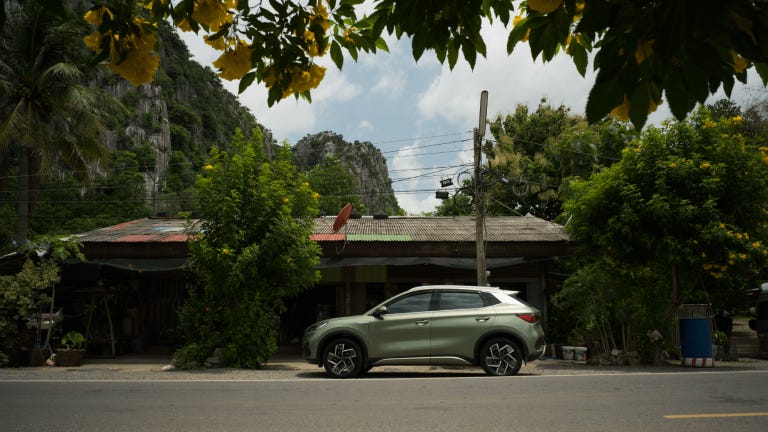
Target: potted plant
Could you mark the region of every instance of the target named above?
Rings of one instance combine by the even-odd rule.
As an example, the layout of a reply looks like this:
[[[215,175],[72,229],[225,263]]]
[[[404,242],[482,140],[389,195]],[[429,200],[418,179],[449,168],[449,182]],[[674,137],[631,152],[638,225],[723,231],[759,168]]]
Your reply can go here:
[[[71,331],[62,336],[61,343],[64,347],[57,350],[55,357],[55,362],[56,366],[80,366],[82,362],[82,358],[85,350],[82,347],[85,342],[85,338],[82,333],[75,331]]]

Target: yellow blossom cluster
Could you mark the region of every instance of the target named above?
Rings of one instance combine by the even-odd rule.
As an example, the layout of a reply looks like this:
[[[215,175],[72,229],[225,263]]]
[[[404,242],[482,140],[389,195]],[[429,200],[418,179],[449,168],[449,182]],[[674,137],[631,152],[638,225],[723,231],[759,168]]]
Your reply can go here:
[[[652,55],[653,51],[652,47],[655,41],[654,39],[650,39],[639,43],[634,55],[636,63],[639,64],[643,63],[644,61]]]
[[[316,6],[313,7],[312,12],[309,17],[309,21],[310,25],[316,25],[323,29],[323,35],[327,32],[331,25],[331,23],[328,19],[328,12],[326,8],[322,3],[322,0],[319,0]],[[326,55],[328,47],[327,45],[321,50],[315,34],[312,30],[308,29],[304,33],[304,38],[308,48],[306,50],[309,55],[314,57]]]
[[[83,39],[86,45],[98,54],[102,53],[102,41],[107,37],[109,41],[110,61],[107,65],[109,69],[123,77],[136,86],[146,83],[151,81],[159,65],[159,55],[155,50],[157,39],[155,32],[145,32],[144,28],[151,25],[137,16],[134,20],[136,31],[131,34],[121,36],[110,31],[103,33],[95,31]],[[90,10],[84,15],[84,19],[89,23],[97,27],[101,26],[105,19],[110,21],[114,19],[114,15],[110,9],[105,6],[100,6]]]
[[[746,60],[741,56],[737,53],[731,49],[732,65],[733,69],[736,73],[740,73],[744,72],[748,65]]]
[[[617,106],[611,110],[610,114],[614,117],[620,120],[625,121],[630,121],[629,115],[631,104],[629,100],[625,94],[623,103]],[[648,112],[649,114],[657,110],[658,104],[651,96],[649,100]]]
[[[288,88],[284,88],[282,97],[285,98],[292,94],[297,94],[317,87],[323,79],[327,68],[312,64],[308,70],[304,70],[297,66],[291,66],[289,71],[291,75],[291,82]],[[277,82],[277,76],[273,67],[269,67],[263,80],[269,89]]]
[[[515,26],[519,23],[525,19],[522,15],[518,15],[513,18],[513,25]],[[524,42],[528,41],[530,34],[530,29],[528,29],[525,35],[521,40]]]
[[[553,12],[557,9],[563,4],[563,0],[528,0],[528,8],[540,13],[545,14]]]
[[[197,0],[195,3],[192,18],[197,22],[205,27],[210,31],[214,33],[219,31],[221,27],[233,21],[233,14],[232,10],[237,6],[237,0]],[[178,27],[186,31],[191,30],[188,23],[185,22],[183,29],[181,22]]]
[[[240,39],[234,48],[228,49],[217,59],[212,64],[219,69],[219,77],[229,80],[234,80],[242,78],[246,73],[250,71],[252,67],[251,58],[253,51],[251,45]]]

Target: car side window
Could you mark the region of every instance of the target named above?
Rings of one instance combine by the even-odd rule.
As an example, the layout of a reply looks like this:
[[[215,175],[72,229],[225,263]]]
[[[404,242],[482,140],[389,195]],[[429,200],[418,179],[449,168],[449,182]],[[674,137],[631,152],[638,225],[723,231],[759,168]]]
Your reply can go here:
[[[483,308],[486,304],[479,293],[469,292],[442,292],[440,296],[440,301],[439,310],[448,310]]]
[[[387,313],[390,314],[404,313],[423,312],[429,311],[432,297],[432,292],[426,292],[413,295],[399,299],[396,301],[387,305]]]

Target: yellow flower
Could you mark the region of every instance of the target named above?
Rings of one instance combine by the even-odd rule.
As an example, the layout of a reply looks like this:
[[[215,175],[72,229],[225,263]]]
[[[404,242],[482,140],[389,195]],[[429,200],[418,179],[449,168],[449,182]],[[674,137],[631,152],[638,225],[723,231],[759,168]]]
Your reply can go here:
[[[184,18],[182,19],[176,23],[177,28],[185,32],[189,32],[193,30],[187,18]]]
[[[564,0],[528,0],[528,8],[540,13],[545,14],[553,12],[561,6]]]
[[[734,117],[733,116],[732,121],[736,124],[742,124],[743,120],[742,116],[740,115],[738,115]]]
[[[312,195],[313,199],[315,199],[315,200],[319,199],[320,195],[319,193],[315,192]]]
[[[215,49],[220,51],[224,51],[236,43],[235,39],[228,38],[224,36],[219,36],[214,38],[211,36],[205,36],[204,39],[205,43]]]
[[[709,168],[710,168],[711,165],[709,163],[705,162],[700,165],[700,169],[705,170]]]
[[[191,18],[209,29],[213,32],[218,32],[222,26],[231,22],[233,17],[229,10],[237,6],[237,0],[199,0],[195,3],[195,7]]]
[[[622,104],[618,106],[613,108],[610,113],[614,117],[623,121],[629,121],[629,114],[630,104],[629,100],[625,96]]]
[[[720,223],[719,226],[719,228],[723,229],[725,228],[725,224],[724,223]]]
[[[740,254],[739,255],[739,259],[742,260],[746,260],[747,256],[746,254],[742,253]]]
[[[733,68],[736,73],[740,73],[744,72],[747,66],[747,61],[737,53],[731,49],[732,64]]]
[[[623,103],[615,107],[611,110],[610,115],[620,120],[625,121],[629,121],[630,103],[629,99],[628,99],[625,94]],[[651,96],[649,100],[648,112],[649,114],[657,110],[658,104]]]
[[[93,25],[98,26],[102,25],[104,13],[105,15],[106,13],[111,21],[114,17],[110,9],[104,6],[101,6],[96,8],[89,10],[84,16],[85,21]]]
[[[513,25],[515,25],[515,26],[520,22],[524,20],[523,15],[519,15],[514,17],[513,21]],[[530,30],[529,28],[526,32],[526,33],[522,39],[520,39],[524,42],[528,41],[530,34]]]
[[[251,60],[252,48],[243,41],[239,42],[234,49],[230,49],[225,52],[212,64],[220,70],[219,77],[229,80],[235,80],[241,78],[252,69]]]
[[[84,36],[83,40],[86,46],[92,50],[97,53],[101,52],[100,44],[103,36],[99,32],[95,32],[85,37]]]
[[[213,165],[209,164],[206,164],[203,168],[205,169],[203,170],[209,171],[213,169],[214,168]]]
[[[230,253],[230,249],[226,248],[223,248],[221,251],[222,253],[226,255]]]
[[[761,242],[757,241],[753,243],[752,242],[752,247],[755,249],[759,249],[761,246]]]
[[[155,33],[145,33],[139,29],[140,33],[128,35],[123,40],[119,40],[117,35],[113,35],[111,46],[111,62],[107,65],[109,69],[125,78],[135,86],[150,82],[159,65],[159,55],[153,51],[157,41]],[[124,52],[124,58],[120,58],[120,52]]]
[[[307,44],[307,52],[310,56],[314,57],[321,56],[325,55],[328,49],[328,45],[327,44],[322,52],[319,51],[319,46],[316,40],[315,35],[311,30],[305,30],[304,38]]]
[[[283,199],[283,201],[284,203],[288,203],[290,201],[289,198],[288,199],[287,197]]]
[[[643,63],[646,59],[652,55],[653,51],[652,47],[655,41],[654,39],[650,39],[652,40],[647,40],[640,43],[637,48],[635,52],[635,59],[637,64]]]

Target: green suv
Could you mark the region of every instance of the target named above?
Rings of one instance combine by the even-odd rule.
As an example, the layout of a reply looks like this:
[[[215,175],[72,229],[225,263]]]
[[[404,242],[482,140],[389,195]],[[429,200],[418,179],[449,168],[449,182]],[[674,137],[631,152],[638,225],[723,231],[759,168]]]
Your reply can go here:
[[[516,375],[524,361],[529,362],[539,359],[545,351],[545,339],[540,320],[540,312],[514,297],[514,293],[491,287],[440,285],[416,287],[395,296],[361,315],[336,318],[320,321],[307,328],[302,342],[305,361],[323,366],[329,375],[339,378],[355,377],[375,366],[389,365],[480,365],[488,375]]]

